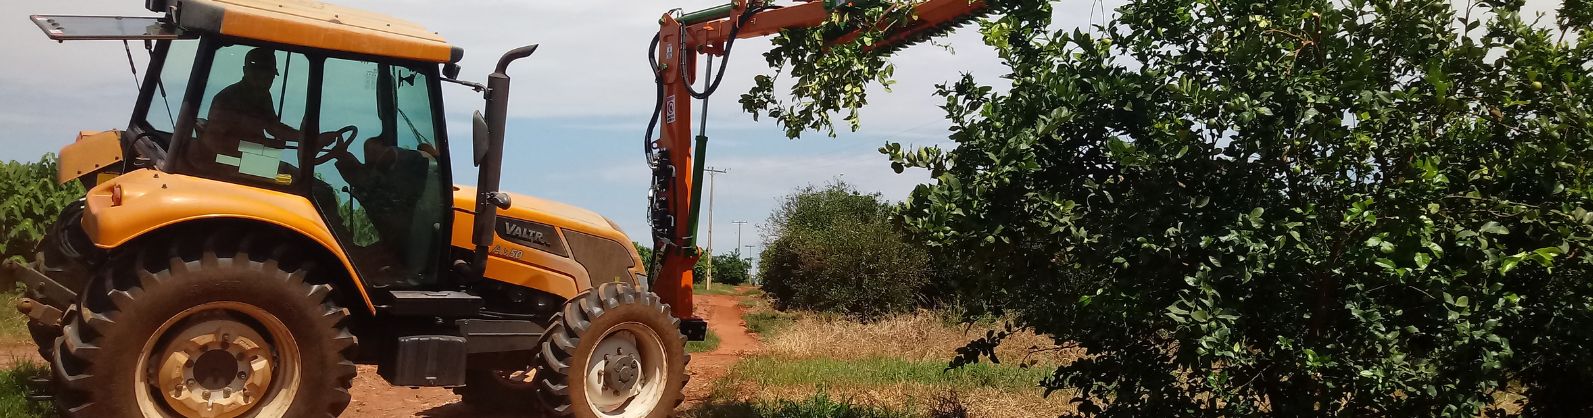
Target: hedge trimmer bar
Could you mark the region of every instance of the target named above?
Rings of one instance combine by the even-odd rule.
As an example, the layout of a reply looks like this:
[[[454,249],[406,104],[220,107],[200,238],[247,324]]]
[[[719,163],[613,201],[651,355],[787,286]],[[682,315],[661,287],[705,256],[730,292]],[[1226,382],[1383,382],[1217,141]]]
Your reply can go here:
[[[917,4],[913,19],[903,28],[895,30],[887,30],[883,39],[867,47],[870,52],[889,55],[901,49],[947,33],[990,14],[992,10],[984,1],[965,1],[954,1],[926,2]]]

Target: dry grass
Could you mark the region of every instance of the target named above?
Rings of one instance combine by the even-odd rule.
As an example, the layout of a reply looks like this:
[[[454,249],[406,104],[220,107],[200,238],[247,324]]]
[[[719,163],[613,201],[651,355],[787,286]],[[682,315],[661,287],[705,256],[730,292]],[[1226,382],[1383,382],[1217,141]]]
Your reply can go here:
[[[996,350],[1002,365],[978,364],[959,371],[943,372],[960,347],[1002,327],[999,323],[968,325],[955,323],[934,312],[922,311],[865,323],[839,316],[804,312],[774,312],[763,298],[748,298],[741,306],[748,309],[748,325],[765,324],[760,335],[764,347],[759,356],[746,359],[734,366],[730,374],[715,384],[714,401],[760,404],[807,399],[818,392],[846,404],[908,412],[913,416],[929,416],[952,405],[967,410],[967,416],[992,418],[1054,416],[1073,411],[1067,392],[1044,398],[1038,384],[1054,367],[1073,361],[1084,354],[1076,350],[1057,350],[1050,338],[1025,331],[1008,337]],[[1018,368],[1026,362],[1033,368]]]
[[[921,311],[913,314],[900,315],[869,323],[856,322],[837,316],[813,314],[799,314],[792,325],[771,336],[765,336],[766,353],[774,356],[792,358],[813,358],[862,359],[886,357],[915,361],[948,361],[955,355],[956,349],[999,328],[996,324],[976,325],[953,325],[931,312]],[[1040,367],[1066,364],[1084,355],[1079,350],[1058,350],[1050,338],[1025,331],[1007,337],[996,350],[997,356],[1006,364],[1019,364],[1027,360]]]
[[[992,418],[1017,418],[1052,417],[1075,411],[1065,394],[1059,393],[1049,397],[1041,397],[1039,391],[1017,391],[993,388],[958,389],[950,385],[911,383],[865,386],[831,385],[755,385],[744,382],[725,381],[717,397],[733,397],[748,401],[765,402],[780,400],[800,400],[819,392],[849,404],[883,408],[910,412],[914,416],[928,416],[930,410],[936,407],[940,398],[954,394],[956,400],[967,412],[969,417]]]

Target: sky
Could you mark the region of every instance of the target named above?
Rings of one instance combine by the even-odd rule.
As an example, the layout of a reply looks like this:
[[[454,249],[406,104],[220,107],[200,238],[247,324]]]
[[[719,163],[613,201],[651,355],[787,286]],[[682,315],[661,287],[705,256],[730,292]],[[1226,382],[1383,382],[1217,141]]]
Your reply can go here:
[[[502,189],[561,201],[596,211],[616,221],[635,241],[649,242],[645,209],[649,174],[640,145],[656,93],[644,54],[662,13],[676,7],[691,11],[713,6],[725,0],[584,0],[580,1],[436,0],[331,0],[335,4],[379,12],[419,23],[466,50],[461,79],[483,81],[500,53],[521,45],[540,44],[538,53],[511,66],[512,84]],[[735,221],[748,221],[740,236],[741,245],[760,245],[760,227],[781,197],[802,186],[841,180],[894,201],[904,199],[915,185],[931,181],[925,171],[894,173],[877,149],[889,140],[911,146],[946,145],[947,124],[933,85],[954,80],[966,71],[984,83],[997,84],[1003,68],[992,52],[980,43],[977,25],[969,24],[937,43],[949,48],[924,43],[897,53],[894,91],[872,90],[862,114],[862,129],[832,138],[814,132],[790,141],[772,120],[755,121],[736,103],[755,75],[771,73],[761,54],[769,48],[768,38],[738,41],[722,86],[709,105],[707,166],[728,171],[714,179],[713,252],[731,252],[738,240]],[[48,2],[0,2],[0,63],[0,117],[0,160],[34,160],[69,143],[80,130],[124,129],[137,91],[122,43],[104,41],[52,42],[26,19],[29,14],[151,15],[138,0],[57,0]],[[469,161],[469,114],[483,107],[480,95],[462,87],[444,84],[456,183],[474,184],[475,172]],[[1064,0],[1056,3],[1056,27],[1069,28],[1100,24],[1122,0]],[[136,42],[131,53],[142,74],[146,55]],[[1532,10],[1552,10],[1559,2],[1528,1]]]

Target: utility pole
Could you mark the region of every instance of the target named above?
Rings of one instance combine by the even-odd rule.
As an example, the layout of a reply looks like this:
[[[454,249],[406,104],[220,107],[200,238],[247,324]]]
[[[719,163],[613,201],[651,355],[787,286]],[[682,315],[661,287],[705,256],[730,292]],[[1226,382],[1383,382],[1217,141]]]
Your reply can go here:
[[[752,272],[752,264],[749,257],[747,264],[747,272],[746,272],[748,279],[756,284],[762,284],[757,282],[761,280],[754,280]],[[745,245],[745,247],[749,249],[749,253],[751,252],[750,249],[754,248],[754,245]]]
[[[705,167],[704,172],[709,173],[709,183],[710,193],[708,209],[707,253],[708,261],[705,277],[705,289],[711,290],[714,263],[713,260],[713,249],[712,242],[713,238],[712,229],[713,223],[714,189],[715,179],[717,174],[728,173],[728,170],[721,170],[710,167]]]
[[[740,220],[731,222],[737,225],[737,245],[735,251],[735,256],[738,260],[738,263],[744,261],[741,256],[741,236],[742,226],[748,222],[746,221],[738,221]],[[750,275],[748,276],[744,276],[746,277],[750,280]]]
[[[731,223],[737,224],[737,243],[736,252],[739,257],[740,249],[742,246],[741,242],[742,242],[741,238],[742,226],[748,222],[746,221],[734,221]]]

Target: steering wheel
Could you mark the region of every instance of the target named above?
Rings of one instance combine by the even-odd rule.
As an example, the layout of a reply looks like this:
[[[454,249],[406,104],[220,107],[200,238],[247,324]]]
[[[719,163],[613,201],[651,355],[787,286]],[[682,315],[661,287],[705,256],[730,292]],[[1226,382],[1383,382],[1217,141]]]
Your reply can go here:
[[[358,127],[350,125],[333,132],[336,133],[335,140],[320,149],[313,160],[313,164],[318,165],[322,164],[342,156],[353,156],[347,150],[358,136]]]

